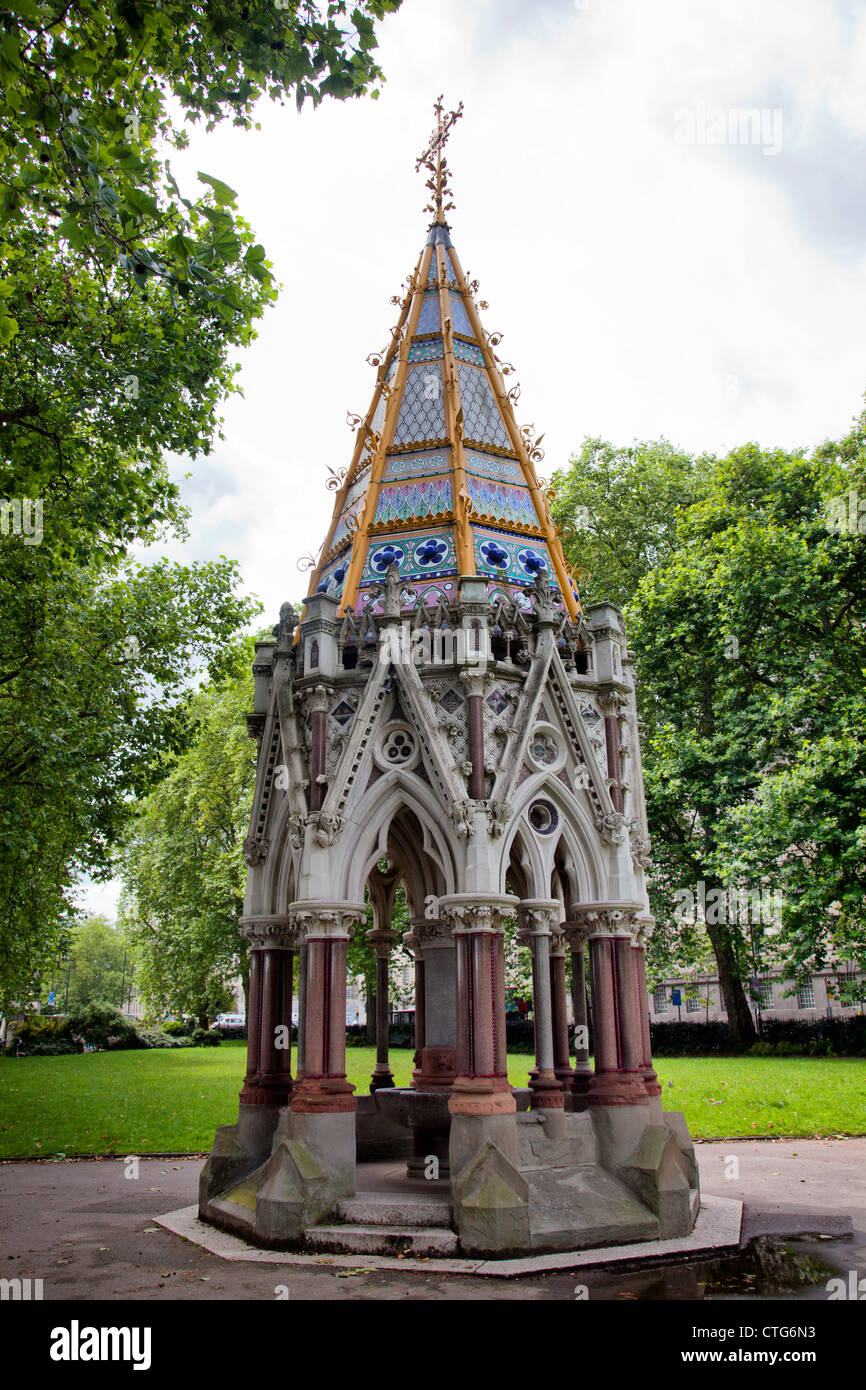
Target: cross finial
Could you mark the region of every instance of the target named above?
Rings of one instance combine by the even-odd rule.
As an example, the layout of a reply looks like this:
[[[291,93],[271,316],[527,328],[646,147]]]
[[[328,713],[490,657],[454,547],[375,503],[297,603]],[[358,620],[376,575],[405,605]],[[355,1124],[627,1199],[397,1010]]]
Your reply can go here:
[[[416,173],[423,165],[431,175],[426,184],[432,195],[432,201],[426,205],[424,210],[433,213],[435,223],[445,222],[444,212],[453,208],[448,180],[448,167],[442,152],[454,124],[463,114],[462,100],[454,111],[444,113],[443,98],[441,93],[434,105],[436,122],[432,136],[425,150],[416,161]]]

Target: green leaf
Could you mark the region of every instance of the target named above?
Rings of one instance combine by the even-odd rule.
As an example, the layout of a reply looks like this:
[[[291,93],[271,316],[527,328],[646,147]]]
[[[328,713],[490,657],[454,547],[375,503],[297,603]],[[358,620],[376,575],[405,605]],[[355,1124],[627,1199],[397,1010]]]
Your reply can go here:
[[[199,172],[198,176],[199,180],[207,184],[212,188],[217,201],[222,206],[227,206],[235,203],[237,196],[236,192],[223,182],[215,177]]]

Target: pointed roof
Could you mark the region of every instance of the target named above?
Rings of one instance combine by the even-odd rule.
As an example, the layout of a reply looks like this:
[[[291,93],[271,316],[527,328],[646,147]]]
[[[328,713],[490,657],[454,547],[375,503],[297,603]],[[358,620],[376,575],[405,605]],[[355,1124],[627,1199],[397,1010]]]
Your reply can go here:
[[[372,400],[366,417],[349,416],[358,433],[350,466],[328,484],[337,492],[332,520],[314,572],[311,590],[329,593],[340,599],[340,612],[359,611],[371,601],[369,592],[393,565],[429,606],[457,601],[460,576],[486,577],[491,598],[502,592],[530,608],[529,588],[540,574],[547,574],[572,618],[580,611],[578,593],[534,465],[544,456],[529,427],[519,428],[503,377],[506,372],[493,350],[500,338],[483,331],[473,293],[478,283],[468,284],[444,218],[447,167],[440,151],[459,110],[443,120],[440,98],[433,140],[420,160],[431,172],[433,224],[401,304],[400,316],[387,350],[368,359],[378,372]]]

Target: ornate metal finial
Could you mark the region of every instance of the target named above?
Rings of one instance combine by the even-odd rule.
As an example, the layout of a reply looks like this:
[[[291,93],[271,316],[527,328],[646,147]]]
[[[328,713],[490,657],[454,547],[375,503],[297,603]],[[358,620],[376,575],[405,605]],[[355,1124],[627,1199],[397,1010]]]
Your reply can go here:
[[[441,94],[434,105],[436,124],[427,148],[416,160],[416,173],[423,165],[431,175],[425,186],[432,192],[432,201],[426,205],[424,210],[433,214],[435,223],[444,223],[444,213],[455,206],[450,200],[452,191],[448,185],[448,167],[442,151],[454,124],[463,114],[463,102],[459,103],[457,109],[448,113],[444,113],[443,98]]]

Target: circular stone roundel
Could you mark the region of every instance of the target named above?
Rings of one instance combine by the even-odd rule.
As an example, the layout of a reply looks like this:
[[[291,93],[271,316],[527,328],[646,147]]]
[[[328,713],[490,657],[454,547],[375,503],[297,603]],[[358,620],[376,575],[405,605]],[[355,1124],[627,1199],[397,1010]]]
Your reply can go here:
[[[527,749],[529,759],[534,768],[542,772],[557,773],[566,761],[566,751],[563,740],[557,728],[550,724],[541,722],[535,725],[531,733]]]
[[[559,814],[553,804],[546,800],[537,800],[531,804],[527,813],[527,817],[532,828],[536,833],[546,835],[551,834],[556,830],[559,820]]]
[[[419,760],[420,754],[415,733],[407,723],[395,721],[385,726],[380,740],[374,750],[374,760],[381,769],[386,770],[400,769],[408,770],[414,767]]]

